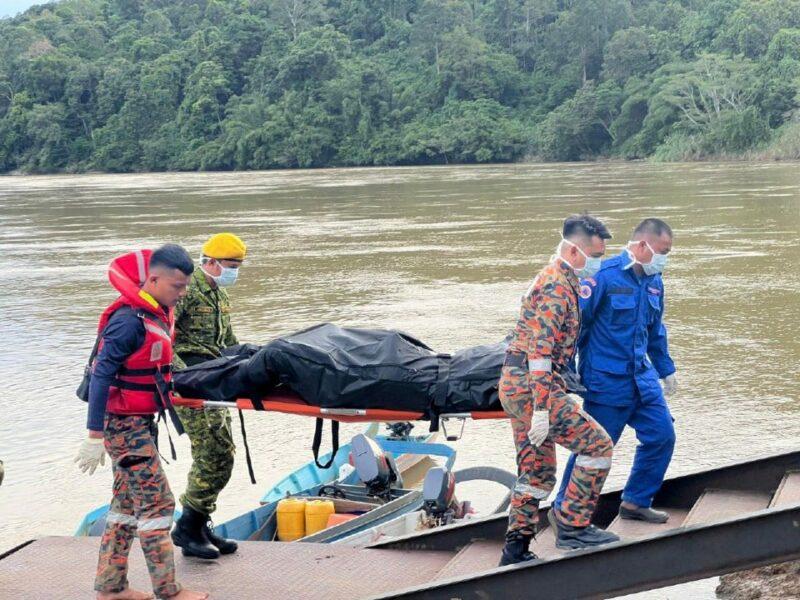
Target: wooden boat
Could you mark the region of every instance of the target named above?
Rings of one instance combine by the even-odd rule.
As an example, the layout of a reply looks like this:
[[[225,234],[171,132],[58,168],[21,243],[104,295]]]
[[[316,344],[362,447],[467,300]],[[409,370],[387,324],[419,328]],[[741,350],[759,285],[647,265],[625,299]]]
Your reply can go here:
[[[343,537],[339,535],[333,543],[347,545],[353,547],[365,547],[380,541],[384,541],[447,525],[453,523],[466,522],[484,516],[502,513],[507,510],[510,503],[511,495],[517,479],[516,475],[495,467],[472,467],[454,472],[456,484],[479,481],[490,482],[499,484],[509,490],[497,506],[482,515],[477,512],[469,512],[460,517],[444,520],[432,515],[426,507],[399,515],[392,519],[355,532]],[[460,497],[457,486],[454,494]]]
[[[298,541],[329,542],[405,513],[419,508],[422,504],[422,495],[418,490],[398,489],[391,490],[391,497],[383,501],[368,496],[364,486],[343,484],[327,485],[316,486],[305,492],[291,497],[312,500],[324,499],[333,501],[337,513],[351,513],[359,516],[351,520],[328,528],[316,534],[302,538]],[[215,533],[229,539],[272,542],[277,540],[277,514],[278,500],[243,514],[215,527]],[[334,497],[326,494],[326,489],[334,488],[343,497]]]
[[[320,469],[313,459],[282,479],[265,493],[261,500],[261,504],[268,504],[279,500],[287,495],[304,493],[316,486],[334,482],[338,478],[341,467],[347,463],[350,450],[350,443],[339,448],[332,465],[327,469]],[[92,510],[85,515],[76,529],[74,536],[101,536],[105,525],[105,516],[110,506],[106,504]],[[395,452],[394,457],[401,474],[410,486],[414,485],[418,477],[413,471],[425,461],[424,453],[406,455]],[[378,435],[380,423],[371,423],[363,433],[369,437],[374,438],[380,445],[395,438],[385,435]],[[413,444],[424,444],[433,442],[439,435],[435,432],[405,438]],[[357,480],[355,474],[351,473],[342,479],[341,483],[354,484]],[[331,459],[330,453],[320,458],[320,462],[324,463]],[[176,508],[175,519],[180,517],[180,508]]]
[[[319,484],[292,496],[313,499],[318,498],[321,492],[333,489],[343,492],[347,501],[356,502],[362,504],[351,508],[364,513],[352,520],[301,539],[310,542],[331,542],[343,537],[377,525],[411,511],[419,510],[423,503],[422,493],[417,490],[402,489],[392,489],[389,502],[380,502],[369,496],[365,487],[360,484]],[[275,517],[279,500],[275,500],[215,526],[215,533],[229,539],[256,541],[272,541],[275,536],[277,523]],[[434,456],[444,458],[446,468],[451,470],[457,453],[448,445],[417,441],[413,439],[405,440],[382,439],[377,441],[386,453],[399,456],[406,455],[429,457]]]
[[[261,504],[268,504],[284,498],[287,494],[291,495],[301,493],[314,487],[336,481],[339,477],[342,466],[347,464],[350,450],[350,443],[340,447],[330,467],[326,469],[319,468],[313,459],[282,479],[264,494],[260,500]],[[425,454],[394,454],[393,457],[407,485],[412,486],[408,482],[413,468],[425,460]],[[369,437],[374,439],[383,447],[385,441],[399,440],[392,436],[378,435],[379,423],[372,423],[364,433]],[[416,444],[433,443],[439,435],[435,432],[430,432],[422,435],[403,438]],[[357,481],[355,473],[351,473],[340,481],[342,483],[353,484]],[[319,462],[324,464],[331,460],[331,453],[320,457]]]

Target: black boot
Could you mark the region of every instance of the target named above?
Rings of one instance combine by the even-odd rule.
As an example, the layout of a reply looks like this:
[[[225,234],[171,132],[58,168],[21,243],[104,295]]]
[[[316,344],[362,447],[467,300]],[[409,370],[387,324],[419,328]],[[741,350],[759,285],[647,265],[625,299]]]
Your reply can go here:
[[[518,563],[537,559],[538,557],[533,553],[529,551],[529,545],[534,536],[522,534],[517,532],[511,532],[506,535],[506,541],[499,564],[499,566],[504,566]]]
[[[204,525],[204,533],[209,542],[218,549],[221,555],[228,555],[236,552],[238,548],[237,542],[231,539],[227,539],[217,535],[214,531],[213,523],[208,519]]]
[[[669,513],[648,507],[638,507],[634,509],[627,508],[624,506],[620,505],[619,512],[620,519],[638,520],[658,524],[666,523],[669,518]]]
[[[189,507],[184,507],[183,513],[170,534],[175,545],[181,547],[184,556],[192,556],[204,559],[218,559],[221,553],[210,542],[206,536],[204,530],[205,524],[208,520],[208,516],[194,510]]]
[[[560,521],[556,515],[552,507],[548,513],[548,520],[556,535],[556,547],[560,549],[580,549],[598,546],[619,541],[620,537],[609,531],[599,528],[594,525],[590,525],[583,527],[570,526]]]

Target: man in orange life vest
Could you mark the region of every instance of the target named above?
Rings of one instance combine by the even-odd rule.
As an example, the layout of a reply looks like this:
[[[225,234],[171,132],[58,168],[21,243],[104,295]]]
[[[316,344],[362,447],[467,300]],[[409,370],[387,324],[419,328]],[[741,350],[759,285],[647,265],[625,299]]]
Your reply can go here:
[[[173,547],[169,535],[175,503],[155,445],[157,429],[153,414],[173,413],[169,389],[172,356],[173,308],[186,291],[194,266],[189,254],[180,246],[168,244],[154,251],[142,250],[118,257],[109,266],[109,281],[122,295],[103,312],[98,328],[100,339],[89,386],[88,433],[75,460],[83,471],[93,473],[99,464],[104,464],[106,451],[111,458],[114,476],[113,496],[100,549],[95,585],[98,600],[146,600],[153,595],[129,588],[127,577],[127,559],[133,539],[137,531],[156,597],[180,600],[204,600],[208,594],[183,589],[176,580]]]

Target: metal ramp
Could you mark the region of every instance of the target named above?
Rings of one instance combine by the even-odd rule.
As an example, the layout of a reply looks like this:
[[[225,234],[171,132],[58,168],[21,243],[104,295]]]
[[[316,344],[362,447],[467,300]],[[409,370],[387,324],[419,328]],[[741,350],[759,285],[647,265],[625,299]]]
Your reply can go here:
[[[432,582],[402,591],[376,595],[375,598],[460,598],[540,598],[550,600],[581,598],[607,598],[685,582],[753,567],[800,558],[800,451],[668,480],[656,499],[656,507],[669,513],[671,518],[664,525],[618,519],[617,514],[621,492],[603,494],[594,521],[622,536],[622,542],[586,551],[562,551],[557,548],[543,508],[540,514],[540,529],[531,549],[542,559],[531,563],[497,568],[506,522],[505,517],[493,517],[477,522],[374,545],[375,548],[457,550],[457,554],[440,570]]]
[[[773,508],[789,506],[795,504],[800,503],[800,471],[788,471],[784,477],[769,506]]]
[[[619,535],[623,541],[633,541],[653,537],[676,529],[723,521],[770,507],[787,506],[800,501],[800,472],[787,474],[774,495],[758,492],[723,490],[710,489],[703,493],[691,510],[657,506],[671,515],[667,523],[655,524],[632,520],[623,520],[617,516],[608,528]],[[438,573],[434,579],[436,581],[464,576],[496,568],[503,545],[502,540],[478,540],[463,547]],[[552,559],[570,554],[555,547],[555,535],[549,524],[545,529],[540,530],[531,548],[541,559]]]
[[[226,600],[241,600],[266,597],[309,599],[403,598],[432,599],[540,598],[544,599],[607,598],[792,559],[800,558],[800,451],[667,480],[655,503],[670,513],[668,524],[656,525],[616,519],[621,492],[608,492],[601,497],[595,521],[620,533],[624,541],[591,550],[565,552],[558,550],[542,510],[539,533],[533,549],[542,560],[503,568],[497,568],[507,517],[500,515],[412,535],[364,548],[308,543],[244,542],[238,553],[209,563],[176,556],[180,580]],[[0,596],[18,599],[90,598],[99,540],[90,538],[44,538],[0,557]],[[131,551],[130,580],[133,585],[148,590],[149,582],[138,544]]]
[[[209,591],[213,600],[252,600],[264,598],[298,599],[352,600],[428,582],[454,557],[450,552],[410,553],[387,550],[376,551],[324,544],[265,542],[242,542],[237,553],[209,562],[183,557],[177,551],[176,558],[179,581],[193,588]],[[37,540],[0,561],[0,598],[19,600],[94,599],[93,584],[99,544],[99,538],[49,537]],[[151,589],[141,549],[136,539],[130,553],[129,579],[132,586],[144,590]]]

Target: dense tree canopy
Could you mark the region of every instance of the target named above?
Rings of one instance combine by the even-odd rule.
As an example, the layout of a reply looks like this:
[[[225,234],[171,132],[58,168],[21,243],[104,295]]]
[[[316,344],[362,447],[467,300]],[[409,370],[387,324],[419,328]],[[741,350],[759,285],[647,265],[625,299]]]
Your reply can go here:
[[[0,172],[113,171],[292,168],[346,165],[394,165],[505,161],[536,157],[547,160],[577,160],[600,157],[683,159],[742,153],[766,146],[795,124],[800,88],[800,0],[64,0],[33,8],[16,18],[0,20]]]

